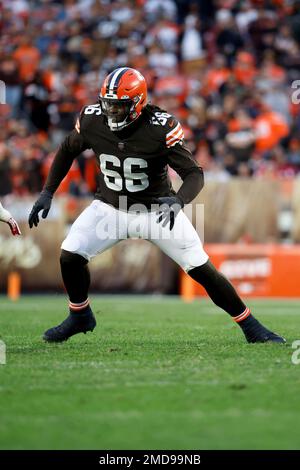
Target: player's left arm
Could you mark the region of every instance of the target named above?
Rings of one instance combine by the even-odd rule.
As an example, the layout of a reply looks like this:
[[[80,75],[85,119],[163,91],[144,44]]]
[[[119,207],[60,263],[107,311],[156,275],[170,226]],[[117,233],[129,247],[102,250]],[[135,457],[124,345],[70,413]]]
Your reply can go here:
[[[183,205],[190,203],[199,193],[202,189],[204,185],[204,177],[203,170],[193,158],[191,153],[185,144],[183,140],[175,144],[170,150],[168,158],[168,163],[176,172],[179,175],[183,182],[177,194],[177,196],[181,201]]]
[[[191,153],[184,142],[184,134],[180,124],[176,119],[171,119],[172,129],[166,133],[165,141],[165,145],[167,149],[167,162],[176,172],[181,178],[183,182],[179,190],[175,196],[163,197],[158,198],[158,202],[162,205],[159,211],[159,217],[158,221],[164,226],[170,223],[170,231],[173,228],[176,216],[183,207],[194,199],[204,186],[204,177],[202,169],[193,158]]]
[[[21,235],[21,232],[17,222],[16,221],[12,216],[8,210],[4,209],[4,208],[0,202],[0,221],[7,223],[9,225],[11,232],[14,236],[17,235]]]

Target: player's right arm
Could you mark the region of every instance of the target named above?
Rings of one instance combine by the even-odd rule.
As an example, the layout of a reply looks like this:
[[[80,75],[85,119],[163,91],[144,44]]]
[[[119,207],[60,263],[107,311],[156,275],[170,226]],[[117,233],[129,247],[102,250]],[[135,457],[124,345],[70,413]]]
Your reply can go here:
[[[29,216],[29,220],[28,220],[30,228],[39,224],[39,212],[42,211],[42,218],[46,218],[50,209],[53,196],[62,181],[69,171],[74,160],[81,152],[88,148],[88,146],[85,141],[80,132],[80,117],[76,123],[75,129],[67,136],[60,146],[54,158],[43,189],[33,207]]]
[[[87,144],[86,146],[82,136],[77,130],[73,130],[65,139],[60,146],[55,156],[53,161],[43,189],[47,191],[53,195],[69,171],[75,158],[82,152],[88,148]]]

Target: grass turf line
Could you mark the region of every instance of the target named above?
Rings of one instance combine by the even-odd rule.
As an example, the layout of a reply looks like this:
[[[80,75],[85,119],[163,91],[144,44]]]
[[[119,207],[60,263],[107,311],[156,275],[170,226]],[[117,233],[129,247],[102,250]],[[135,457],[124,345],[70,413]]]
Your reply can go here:
[[[300,367],[291,363],[292,341],[300,338],[300,302],[268,301],[249,301],[254,314],[272,329],[284,335],[288,341],[288,345],[247,345],[238,326],[209,301],[197,301],[187,305],[174,298],[165,300],[153,297],[93,297],[92,305],[99,325],[93,334],[79,335],[62,344],[44,344],[40,338],[44,330],[62,321],[66,315],[66,300],[62,297],[47,296],[43,297],[23,297],[19,302],[11,303],[5,297],[0,298],[0,338],[7,344],[7,364],[0,367],[0,449],[273,449],[300,449],[300,404],[299,399]]]

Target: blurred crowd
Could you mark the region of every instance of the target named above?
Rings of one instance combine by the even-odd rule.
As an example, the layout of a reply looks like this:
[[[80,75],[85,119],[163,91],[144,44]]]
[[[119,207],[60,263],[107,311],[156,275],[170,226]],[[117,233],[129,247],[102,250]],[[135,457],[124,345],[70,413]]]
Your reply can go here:
[[[38,192],[41,188],[56,149],[62,140],[73,128],[76,117],[84,104],[96,102],[100,84],[106,74],[119,66],[130,66],[142,71],[149,85],[150,100],[178,117],[183,125],[187,144],[205,171],[206,179],[225,181],[233,176],[261,178],[293,178],[300,173],[300,80],[297,84],[300,73],[300,1],[283,0],[80,0],[0,0],[0,79],[6,84],[6,104],[0,104],[0,196],[15,193],[21,195]],[[80,196],[93,193],[96,183],[96,170],[93,154],[88,150],[78,158],[58,191]]]

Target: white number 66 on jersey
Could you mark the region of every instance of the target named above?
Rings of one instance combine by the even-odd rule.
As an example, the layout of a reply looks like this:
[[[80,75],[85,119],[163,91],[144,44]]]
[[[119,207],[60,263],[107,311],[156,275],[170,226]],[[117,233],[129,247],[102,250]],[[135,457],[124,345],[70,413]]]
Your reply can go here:
[[[102,154],[99,156],[100,162],[100,167],[103,174],[105,182],[108,188],[117,191],[121,191],[125,185],[126,190],[130,192],[136,192],[144,190],[149,186],[149,179],[147,174],[143,172],[133,172],[133,165],[139,169],[144,169],[148,167],[147,161],[141,158],[127,157],[123,163],[123,167],[124,181],[118,170],[107,168],[107,163],[110,163],[115,169],[121,168],[121,161],[116,155]]]

